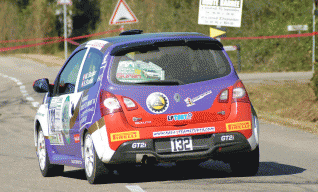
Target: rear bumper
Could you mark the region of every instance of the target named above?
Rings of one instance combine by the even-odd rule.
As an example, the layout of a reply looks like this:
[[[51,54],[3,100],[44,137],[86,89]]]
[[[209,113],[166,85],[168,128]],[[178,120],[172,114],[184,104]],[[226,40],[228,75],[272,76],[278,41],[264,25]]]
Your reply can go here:
[[[198,135],[192,136],[193,147],[193,151],[181,152],[170,152],[172,151],[170,142],[170,138],[149,139],[143,140],[138,140],[128,141],[120,145],[112,157],[109,163],[113,164],[128,163],[142,163],[148,158],[154,158],[158,161],[163,162],[171,162],[176,161],[202,159],[202,160],[209,159],[221,160],[226,161],[225,157],[237,153],[242,152],[246,152],[251,150],[251,146],[245,137],[240,133],[232,132],[234,133],[221,133],[202,135]]]

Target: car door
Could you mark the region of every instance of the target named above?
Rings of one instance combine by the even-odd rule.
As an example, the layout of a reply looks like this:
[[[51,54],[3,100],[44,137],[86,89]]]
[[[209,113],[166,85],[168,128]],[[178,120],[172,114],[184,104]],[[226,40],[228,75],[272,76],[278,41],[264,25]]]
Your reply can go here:
[[[78,132],[78,126],[76,122],[71,123],[71,119],[74,114],[74,111],[78,103],[82,93],[75,90],[79,80],[79,75],[82,67],[81,67],[87,55],[88,49],[81,49],[72,56],[56,78],[54,85],[53,96],[49,104],[49,133],[50,143],[54,148],[56,153],[60,154],[75,155],[75,150],[71,148],[73,148],[76,143],[79,143],[79,138],[73,136]]]

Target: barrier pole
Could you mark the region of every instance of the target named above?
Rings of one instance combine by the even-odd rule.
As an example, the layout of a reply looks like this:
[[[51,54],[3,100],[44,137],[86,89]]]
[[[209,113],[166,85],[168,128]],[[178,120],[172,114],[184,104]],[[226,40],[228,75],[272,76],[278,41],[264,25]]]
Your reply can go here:
[[[67,60],[67,39],[66,41],[67,35],[67,26],[66,21],[67,23],[66,18],[66,4],[63,5],[64,13],[64,41],[65,55],[65,60]]]
[[[315,68],[314,64],[315,66],[315,34],[316,36],[315,31],[315,8],[316,10],[315,0],[313,0],[313,34],[312,39],[313,43],[312,48],[312,72],[314,73]]]

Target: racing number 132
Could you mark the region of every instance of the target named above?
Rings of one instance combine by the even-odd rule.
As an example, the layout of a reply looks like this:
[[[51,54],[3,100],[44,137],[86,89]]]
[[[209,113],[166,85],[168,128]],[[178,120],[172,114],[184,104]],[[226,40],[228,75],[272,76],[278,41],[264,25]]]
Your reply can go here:
[[[181,137],[177,138],[172,138],[170,139],[171,143],[171,148],[172,152],[187,151],[192,151],[193,149],[192,142],[192,138],[190,137]]]

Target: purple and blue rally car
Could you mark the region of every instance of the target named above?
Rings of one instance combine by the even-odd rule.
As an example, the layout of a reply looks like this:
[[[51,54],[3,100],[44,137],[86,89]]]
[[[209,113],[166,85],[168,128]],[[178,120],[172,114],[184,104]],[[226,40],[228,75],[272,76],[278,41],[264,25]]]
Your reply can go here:
[[[108,173],[112,164],[154,164],[160,162],[174,162],[178,165],[211,159],[220,160],[230,164],[232,172],[237,175],[256,175],[259,165],[259,128],[257,116],[246,91],[221,43],[214,39],[199,33],[154,33],[142,34],[141,29],[122,32],[119,36],[89,41],[79,46],[70,56],[58,74],[54,82],[50,84],[47,78],[36,80],[33,85],[35,92],[46,93],[35,117],[34,132],[35,144],[41,172],[43,176],[62,174],[65,165],[84,168],[89,183],[96,183],[103,175]]]

